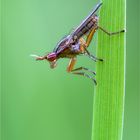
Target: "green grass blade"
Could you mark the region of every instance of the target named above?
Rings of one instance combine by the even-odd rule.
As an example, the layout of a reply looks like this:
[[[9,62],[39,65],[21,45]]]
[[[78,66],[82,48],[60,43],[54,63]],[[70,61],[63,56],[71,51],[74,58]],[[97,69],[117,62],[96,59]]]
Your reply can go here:
[[[123,126],[124,103],[125,81],[125,33],[117,34],[119,35],[110,36],[106,35],[103,31],[98,31],[98,41],[97,56],[104,59],[104,62],[98,62],[97,65],[97,80],[98,84],[95,91],[93,110],[93,121],[92,140],[122,140]],[[99,21],[99,25],[109,31],[113,32],[121,30],[125,28],[125,8],[126,4],[125,0],[102,0],[103,4],[100,11]]]

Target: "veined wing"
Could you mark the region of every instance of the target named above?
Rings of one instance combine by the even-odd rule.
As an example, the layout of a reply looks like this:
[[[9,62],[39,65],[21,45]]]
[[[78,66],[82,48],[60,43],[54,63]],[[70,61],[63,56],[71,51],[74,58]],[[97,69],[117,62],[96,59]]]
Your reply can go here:
[[[53,52],[59,53],[60,52],[66,48],[66,42],[70,39],[74,37],[76,34],[76,37],[79,33],[79,37],[81,37],[80,33],[81,34],[82,27],[83,29],[88,23],[90,18],[95,15],[96,12],[102,4],[103,3],[99,3],[95,8],[83,22],[73,31],[75,32],[73,32],[69,35],[63,38],[57,45],[54,49]]]
[[[69,39],[69,35],[64,37],[59,41],[61,42],[58,42],[58,43],[54,49],[54,50],[52,51],[57,53],[64,49],[65,49],[66,43]]]
[[[95,16],[96,11],[99,9],[102,4],[103,3],[99,3],[91,13],[87,16],[85,20],[83,20],[83,22],[76,28],[72,34],[72,36],[75,36],[76,35],[77,37],[78,33],[80,38],[80,34],[79,34],[84,27],[86,27],[86,26],[89,22],[92,17]],[[86,31],[85,30],[85,32],[86,32]]]

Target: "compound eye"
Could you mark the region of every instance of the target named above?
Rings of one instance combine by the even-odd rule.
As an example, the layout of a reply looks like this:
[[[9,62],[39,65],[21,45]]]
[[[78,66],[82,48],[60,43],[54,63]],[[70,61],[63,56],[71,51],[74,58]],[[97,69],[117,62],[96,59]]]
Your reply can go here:
[[[56,60],[56,53],[51,53],[47,55],[47,60],[51,62],[55,60]]]

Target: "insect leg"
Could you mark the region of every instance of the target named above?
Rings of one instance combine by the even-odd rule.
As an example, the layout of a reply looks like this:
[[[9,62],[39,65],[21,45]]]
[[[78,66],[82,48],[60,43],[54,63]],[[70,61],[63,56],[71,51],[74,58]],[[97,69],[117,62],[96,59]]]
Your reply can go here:
[[[81,67],[74,69],[73,68],[75,64],[76,60],[77,59],[73,58],[70,60],[69,66],[68,64],[67,72],[72,72],[76,71],[83,70],[93,73],[95,75],[97,74],[93,71],[87,68],[83,67]]]
[[[95,32],[96,32],[96,28],[95,28],[91,30],[86,39],[86,47],[88,47],[91,42],[92,39]]]
[[[85,56],[86,55],[90,58],[96,62],[97,61],[103,61],[103,59],[99,58],[96,57],[91,54],[90,53],[85,47],[86,54],[85,52]]]
[[[88,47],[90,44],[94,34],[95,33],[97,28],[95,28],[91,30],[87,36],[86,40],[85,42],[84,38],[80,38],[80,42],[82,45],[83,46]]]
[[[96,80],[89,75],[84,72],[72,72],[74,71],[80,70],[85,69],[83,70],[89,71],[93,73],[95,76],[96,73],[86,68],[81,67],[73,70],[74,64],[75,66],[76,58],[71,58],[71,59],[68,66],[67,71],[67,72],[71,72],[73,73],[71,74],[75,74],[79,75],[84,76],[91,79],[95,84],[96,86],[97,84]]]
[[[71,58],[69,64],[67,68],[67,72],[71,72],[76,62],[76,58]]]
[[[87,68],[83,67],[78,67],[80,68],[73,69],[71,72],[82,70],[83,70],[93,73],[95,75],[97,74],[93,71]]]
[[[121,30],[116,32],[109,32],[103,28],[99,26],[98,25],[98,29],[99,29],[105,33],[110,36],[113,35],[114,35],[125,32],[125,30]]]
[[[74,72],[71,74],[75,74],[79,75],[84,76],[91,79],[95,84],[96,86],[97,84],[96,80],[89,75],[84,72]]]
[[[95,28],[91,30],[86,39],[86,41],[82,38],[80,38],[81,45],[82,51],[83,49],[86,53],[84,54],[86,55],[93,60],[95,61],[99,60],[97,61],[103,61],[103,59],[98,58],[90,54],[88,50],[87,49],[87,48],[90,44],[94,34],[95,33],[97,28]]]

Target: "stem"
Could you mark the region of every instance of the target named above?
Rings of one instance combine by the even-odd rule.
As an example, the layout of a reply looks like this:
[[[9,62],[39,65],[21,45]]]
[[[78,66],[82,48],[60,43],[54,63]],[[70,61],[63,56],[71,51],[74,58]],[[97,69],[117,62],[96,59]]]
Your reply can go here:
[[[98,84],[95,91],[93,110],[93,121],[92,140],[122,140],[123,126],[124,105],[125,83],[125,33],[121,33],[116,35],[110,36],[106,35],[103,31],[98,31],[98,43],[97,54],[98,58],[103,58],[105,62],[101,62],[97,63],[97,82]],[[102,0],[103,4],[101,9],[100,12],[99,21],[99,25],[109,31],[114,32],[121,30],[125,28],[125,8],[126,4],[125,0]]]

